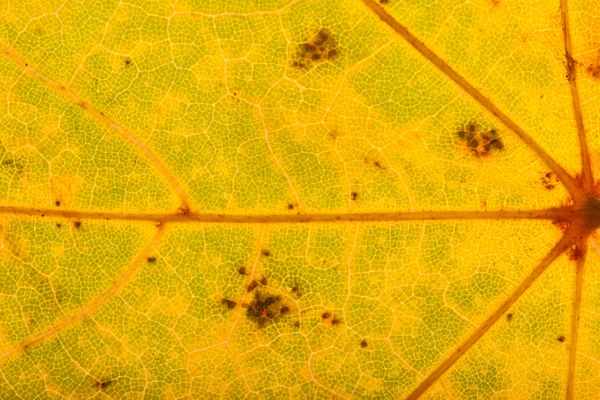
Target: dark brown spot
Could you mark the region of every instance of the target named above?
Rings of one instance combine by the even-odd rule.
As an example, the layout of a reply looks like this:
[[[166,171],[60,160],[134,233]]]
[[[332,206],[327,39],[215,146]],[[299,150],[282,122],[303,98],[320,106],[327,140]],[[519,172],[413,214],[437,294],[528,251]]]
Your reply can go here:
[[[265,327],[268,323],[277,321],[281,317],[282,317],[289,312],[289,307],[283,303],[281,296],[264,293],[260,290],[256,290],[254,293],[254,298],[248,306],[246,313],[246,316],[251,320],[256,323],[258,328],[261,329]],[[285,308],[284,307],[288,308],[284,314],[281,310]]]
[[[266,286],[268,285],[268,280],[267,278],[263,276],[260,281],[261,285]]]
[[[389,3],[389,0],[379,0],[379,3],[383,5],[385,5]]]
[[[94,385],[98,390],[102,390],[106,389],[112,385],[116,381],[108,379],[110,380],[95,381]]]
[[[74,225],[74,227],[78,229],[80,228],[82,223],[79,221],[75,221],[73,225]]]
[[[61,204],[61,202],[57,200],[56,202],[55,200],[55,204],[58,208]]]
[[[362,348],[366,348],[368,345],[367,341],[363,339],[360,343],[360,345]]]
[[[148,257],[147,260],[148,263],[155,263],[157,259],[155,258],[157,257]]]
[[[507,322],[511,322],[513,318],[513,314],[510,313],[506,315],[506,320]]]
[[[299,321],[295,321],[294,323],[294,327],[298,328],[300,327],[300,323]]]
[[[257,282],[254,280],[252,280],[250,284],[249,284],[247,288],[247,292],[251,292],[252,291],[258,286],[258,282]]]
[[[58,223],[56,225],[57,228],[61,228],[62,226],[62,224]]]
[[[291,309],[287,306],[283,306],[280,310],[280,314],[284,315],[288,313],[290,310]]]
[[[356,192],[351,192],[351,200],[356,200],[358,196],[358,193]]]
[[[330,51],[329,49],[327,56],[329,60],[333,60],[337,58],[338,52],[336,49],[331,49]]]
[[[246,275],[247,273],[246,268],[243,266],[242,266],[238,268],[237,272],[241,275]]]
[[[124,61],[124,64],[126,68],[129,67],[132,63],[132,61],[130,57],[126,57]]]
[[[582,250],[579,246],[575,245],[567,249],[567,256],[568,254],[570,260],[573,261],[581,261],[583,258],[583,252]]]
[[[271,255],[269,251],[270,250],[262,250],[262,255],[266,257],[269,257]]]
[[[323,319],[329,319],[331,317],[331,313],[327,312],[324,312],[321,317]]]
[[[337,325],[341,324],[342,320],[337,317],[335,317],[331,320],[331,324],[334,326],[338,326]]]
[[[292,204],[288,204],[287,208],[290,210],[293,210],[294,209],[294,205]]]
[[[558,337],[557,340],[562,343],[563,342],[565,341],[565,336],[562,335]]]
[[[221,300],[221,304],[231,310],[235,308],[237,304],[236,302],[226,298],[224,298]]]
[[[188,207],[187,206],[183,206],[178,209],[177,214],[182,215],[189,215],[190,211]]]
[[[302,292],[301,294],[300,289],[298,285],[294,285],[291,290],[292,293],[297,294],[295,295],[299,298],[302,297]]]

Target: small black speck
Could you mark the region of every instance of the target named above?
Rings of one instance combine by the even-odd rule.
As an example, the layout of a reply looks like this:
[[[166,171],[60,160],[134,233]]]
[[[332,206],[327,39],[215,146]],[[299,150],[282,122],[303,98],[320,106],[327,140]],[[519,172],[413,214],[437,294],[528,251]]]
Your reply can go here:
[[[61,228],[63,226],[59,223],[57,223],[56,226],[57,228]]]
[[[238,273],[241,275],[246,275],[247,272],[245,266],[244,268],[243,266],[238,268]]]
[[[367,341],[363,339],[360,343],[360,345],[362,348],[366,348],[368,345]]]
[[[155,263],[157,259],[154,257],[149,257],[148,259],[147,257],[147,262],[150,263]]]
[[[351,192],[351,200],[356,200],[358,196],[358,193],[356,192]]]
[[[507,322],[511,322],[513,318],[513,316],[510,312],[509,314],[507,314],[506,318]]]
[[[58,208],[61,204],[61,202],[57,200],[55,203],[55,204]]]
[[[79,221],[75,221],[74,223],[74,227],[78,229],[79,228],[80,228],[82,223]]]

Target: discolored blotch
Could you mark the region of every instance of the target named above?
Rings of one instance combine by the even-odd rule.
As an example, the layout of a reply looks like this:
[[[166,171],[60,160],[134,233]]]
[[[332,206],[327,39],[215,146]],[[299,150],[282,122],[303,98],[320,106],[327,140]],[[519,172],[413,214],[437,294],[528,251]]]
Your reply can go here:
[[[551,172],[547,172],[542,179],[541,178],[542,183],[547,190],[552,190],[556,187],[556,183],[558,183],[559,179]]]
[[[124,61],[124,66],[125,68],[129,68],[130,67],[132,63],[132,59],[130,57],[126,57]]]
[[[331,313],[329,312],[324,312],[321,316],[322,319],[325,320],[330,318],[331,317]]]
[[[300,327],[300,323],[299,321],[295,321],[293,325],[294,325],[294,327],[298,328]]]
[[[224,297],[221,301],[221,304],[231,310],[235,308],[237,304],[235,301],[225,298]]]
[[[331,321],[332,326],[336,326],[341,324],[342,323],[341,319],[337,317],[333,317]]]
[[[56,227],[60,229],[61,227],[62,229],[62,224],[58,223],[57,222]]]
[[[506,320],[507,322],[511,322],[513,319],[513,315],[514,314],[510,313],[506,315]]]
[[[76,229],[79,229],[81,227],[82,223],[79,221],[75,221],[74,224],[73,224]]]
[[[486,130],[482,129],[480,125],[474,122],[469,122],[465,127],[457,132],[458,140],[466,147],[464,148],[477,157],[485,157],[504,149],[504,144],[498,133],[495,129]]]
[[[267,324],[279,321],[282,318],[290,313],[290,306],[286,304],[280,295],[268,293],[262,290],[256,290],[254,293],[254,297],[247,307],[246,316],[257,325],[259,329],[264,328]]]
[[[56,202],[55,200],[55,204],[58,208],[61,204],[61,203],[58,199]]]
[[[356,192],[351,192],[351,195],[350,196],[351,200],[355,201],[358,197],[358,193]]]
[[[569,260],[578,262],[582,260],[583,260],[583,250],[578,245],[574,245],[569,248],[568,248],[566,252],[569,258]]]
[[[98,390],[102,390],[106,389],[111,386],[115,383],[115,380],[107,379],[108,380],[96,381],[94,385]]]
[[[340,50],[337,47],[337,38],[327,29],[322,27],[318,32],[305,42],[298,45],[297,58],[292,64],[293,67],[300,69],[307,69],[317,65],[337,59]]]
[[[557,341],[561,342],[561,343],[565,341],[565,336],[562,335],[558,337],[557,340]]]
[[[302,297],[302,294],[298,285],[294,285],[291,289],[291,293],[294,293],[298,298]]]
[[[180,208],[179,206],[177,213],[178,215],[182,215],[186,216],[190,214],[190,209],[186,206],[181,206]]]
[[[293,210],[294,208],[294,204],[288,204],[287,208],[290,210]]]
[[[155,263],[157,261],[156,257],[148,257],[147,260],[148,263]]]
[[[362,348],[366,348],[368,345],[367,341],[363,339],[360,343],[360,345]]]
[[[267,278],[263,276],[260,281],[261,285],[266,286],[268,285],[268,280]]]
[[[240,266],[242,267],[239,267],[237,271],[239,274],[244,276],[247,275],[247,272],[245,267],[244,266]]]
[[[247,288],[247,292],[252,292],[258,286],[258,282],[254,280],[252,280],[250,284],[249,284]]]
[[[269,250],[262,250],[261,254],[266,257],[269,257],[271,254]]]
[[[389,4],[389,0],[379,0],[379,2],[381,5],[385,5]]]

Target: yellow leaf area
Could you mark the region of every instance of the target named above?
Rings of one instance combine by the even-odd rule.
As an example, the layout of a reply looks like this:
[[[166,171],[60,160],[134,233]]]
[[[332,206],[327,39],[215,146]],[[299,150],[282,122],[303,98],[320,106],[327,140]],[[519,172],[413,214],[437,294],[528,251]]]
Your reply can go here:
[[[133,1],[27,1],[0,4],[0,269],[0,398],[161,398],[168,399],[245,398],[531,399],[592,398],[600,392],[600,242],[594,230],[600,226],[600,161],[600,9],[596,0],[475,0],[471,1],[333,0]]]

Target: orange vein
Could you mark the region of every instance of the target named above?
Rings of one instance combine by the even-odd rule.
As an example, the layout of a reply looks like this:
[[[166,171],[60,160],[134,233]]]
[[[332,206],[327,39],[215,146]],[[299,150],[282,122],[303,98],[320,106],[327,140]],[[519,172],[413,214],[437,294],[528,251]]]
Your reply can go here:
[[[54,336],[71,326],[85,319],[85,318],[99,309],[120,289],[127,283],[128,283],[139,267],[145,263],[148,255],[164,235],[165,230],[163,224],[159,229],[157,233],[149,244],[143,250],[140,254],[121,276],[99,297],[75,313],[60,321],[48,329],[41,332],[17,345],[3,351],[0,355],[0,360],[4,359],[21,351],[26,349],[32,345]]]
[[[476,101],[502,122],[507,128],[515,133],[557,176],[566,188],[571,196],[576,199],[581,200],[585,198],[585,193],[578,185],[574,178],[569,175],[564,168],[560,165],[515,122],[457,72],[438,56],[421,41],[411,33],[374,0],[362,0],[366,6],[370,8],[380,19],[388,25],[405,40],[417,51],[460,87]]]
[[[18,64],[28,73],[45,82],[47,86],[61,94],[68,99],[82,107],[94,117],[102,122],[107,126],[115,130],[126,140],[132,143],[143,151],[143,152],[164,177],[168,183],[177,194],[181,202],[181,207],[186,210],[189,210],[189,202],[180,184],[164,163],[141,141],[116,122],[108,117],[101,111],[97,109],[90,103],[63,85],[38,71],[16,54],[9,48],[0,43],[0,53],[4,54],[13,61]]]
[[[451,367],[476,343],[529,288],[557,257],[565,251],[574,241],[573,237],[575,233],[578,233],[576,229],[570,228],[556,244],[540,263],[519,285],[509,296],[496,311],[495,311],[462,343],[432,372],[410,394],[407,399],[417,399],[431,386]]]
[[[574,393],[574,381],[576,369],[577,346],[578,338],[578,331],[581,309],[581,301],[583,289],[585,265],[587,250],[587,245],[584,240],[580,240],[578,244],[577,244],[583,255],[577,261],[575,288],[575,293],[573,303],[573,307],[571,319],[571,333],[569,353],[569,362],[566,393],[566,398],[570,400],[575,398]]]
[[[303,223],[372,222],[411,221],[440,220],[487,220],[528,219],[570,221],[587,216],[588,210],[574,210],[566,208],[553,208],[537,210],[458,211],[433,211],[399,212],[343,213],[285,214],[249,214],[245,215],[208,213],[202,214],[193,213],[181,214],[144,214],[76,211],[49,209],[41,209],[5,206],[0,206],[0,214],[10,214],[35,217],[42,217],[78,219],[146,221],[153,222],[253,224]]]
[[[585,189],[589,192],[593,186],[593,173],[591,167],[591,162],[586,137],[585,126],[584,128],[580,99],[577,86],[577,77],[576,62],[572,56],[572,43],[570,31],[568,11],[568,0],[561,0],[561,16],[563,28],[563,35],[565,51],[565,55],[567,63],[567,75],[569,83],[573,110],[576,123],[579,141],[582,165],[582,176]]]

